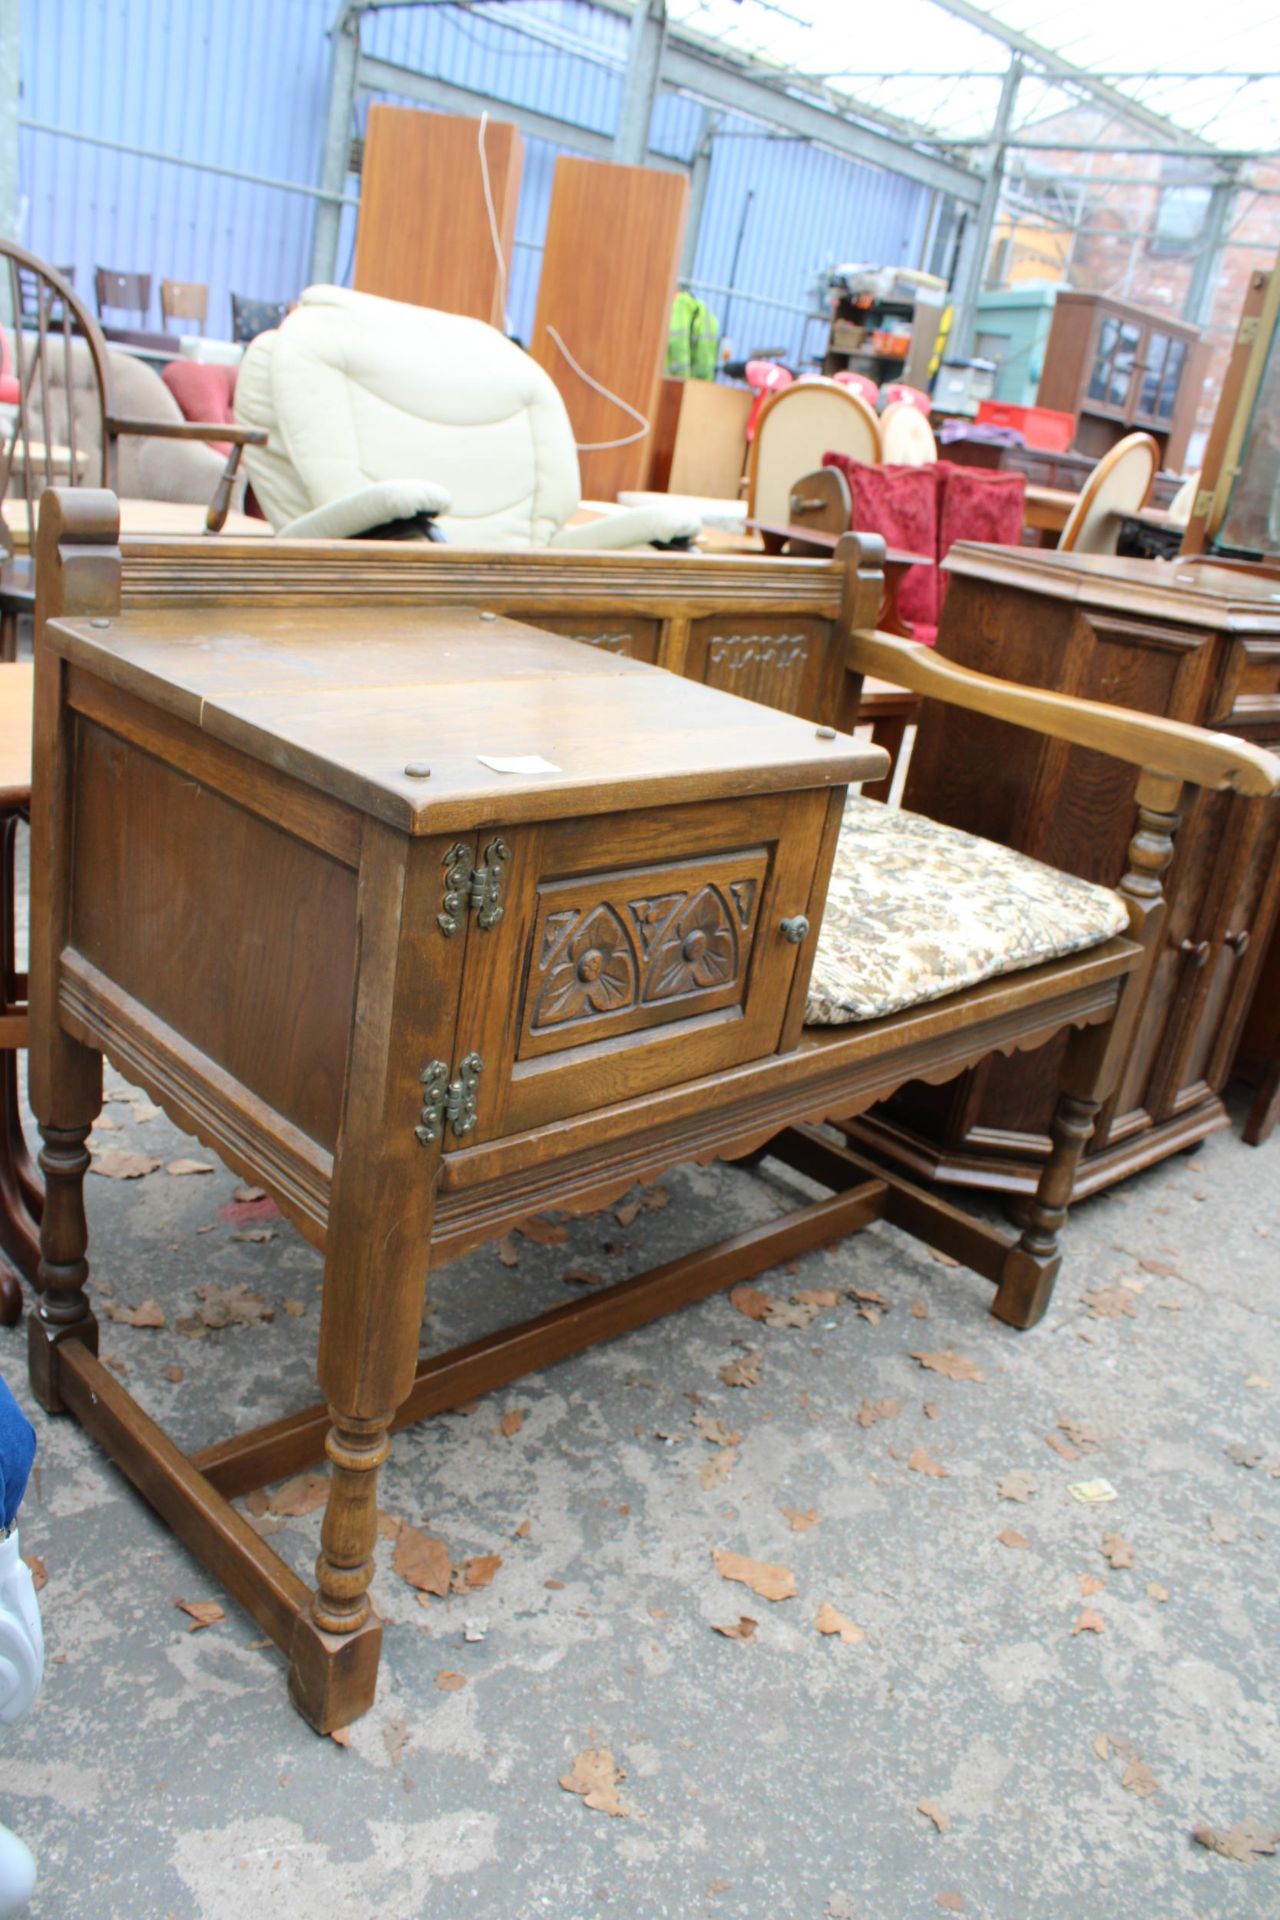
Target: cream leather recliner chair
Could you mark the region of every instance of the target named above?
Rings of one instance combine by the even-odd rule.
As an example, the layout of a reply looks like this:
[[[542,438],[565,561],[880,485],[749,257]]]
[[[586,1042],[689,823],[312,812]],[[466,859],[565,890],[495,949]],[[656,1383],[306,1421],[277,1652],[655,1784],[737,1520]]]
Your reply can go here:
[[[683,541],[699,530],[687,510],[663,504],[630,509],[600,508],[603,518],[573,528],[565,524],[581,504],[577,453],[565,405],[549,375],[516,344],[482,321],[324,285],[309,288],[279,328],[258,336],[247,347],[237,381],[235,408],[240,423],[267,427],[270,441],[246,461],[250,483],[275,532],[289,537],[346,538],[435,514],[442,536],[459,545],[517,550],[531,548],[617,549]]]

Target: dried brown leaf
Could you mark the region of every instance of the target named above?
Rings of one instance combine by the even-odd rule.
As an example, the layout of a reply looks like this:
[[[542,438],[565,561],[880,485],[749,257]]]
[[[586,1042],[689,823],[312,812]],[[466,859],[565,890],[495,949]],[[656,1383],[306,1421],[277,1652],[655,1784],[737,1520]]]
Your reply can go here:
[[[1052,1433],[1045,1436],[1046,1444],[1064,1459],[1070,1462],[1078,1461],[1081,1457],[1081,1453],[1058,1434]]]
[[[255,1325],[274,1320],[274,1309],[262,1295],[240,1281],[227,1289],[212,1281],[196,1286],[195,1292],[199,1301],[198,1316],[205,1326],[217,1330],[233,1325]]]
[[[458,1692],[465,1688],[467,1684],[466,1676],[446,1669],[436,1674],[435,1681],[436,1688],[443,1692]]]
[[[1100,1633],[1105,1632],[1105,1622],[1096,1608],[1084,1607],[1072,1628],[1072,1636],[1085,1632]]]
[[[181,1383],[185,1377],[184,1369],[176,1363],[172,1363],[164,1369],[165,1378],[173,1384]]]
[[[762,1321],[774,1307],[774,1301],[772,1296],[747,1282],[741,1282],[729,1292],[729,1302],[736,1310],[755,1321]]]
[[[878,1399],[874,1401],[864,1398],[857,1416],[857,1421],[860,1427],[867,1429],[879,1422],[894,1418],[901,1412],[901,1401],[891,1398]]]
[[[1101,1287],[1085,1294],[1084,1300],[1093,1319],[1135,1317],[1136,1310],[1131,1290],[1120,1287]]]
[[[720,1448],[737,1446],[742,1440],[741,1432],[730,1428],[724,1420],[697,1410],[692,1416],[691,1423],[697,1436],[710,1444]]]
[[[765,1318],[765,1325],[776,1330],[802,1330],[811,1325],[819,1310],[816,1306],[800,1304],[793,1300],[787,1303],[777,1302],[771,1307]]]
[[[941,1463],[929,1454],[928,1450],[921,1445],[913,1450],[907,1461],[908,1470],[932,1477],[949,1477],[949,1470]]]
[[[1058,1427],[1081,1452],[1097,1451],[1101,1443],[1092,1429],[1085,1423],[1071,1416],[1059,1417]]]
[[[1223,1510],[1215,1510],[1208,1515],[1209,1539],[1216,1544],[1236,1544],[1240,1535],[1240,1522],[1231,1514]]]
[[[791,1530],[797,1533],[803,1533],[820,1523],[820,1516],[817,1509],[799,1510],[784,1505],[780,1510],[787,1520]]]
[[[163,1329],[167,1324],[164,1310],[157,1300],[148,1299],[136,1307],[126,1307],[110,1301],[103,1302],[103,1314],[115,1323],[141,1329]]]
[[[1030,1543],[1026,1536],[1014,1528],[1006,1528],[997,1535],[998,1542],[1007,1548],[1021,1550],[1030,1550]]]
[[[588,1807],[615,1817],[626,1817],[630,1810],[618,1799],[617,1788],[619,1781],[626,1777],[625,1770],[617,1766],[609,1749],[588,1748],[575,1757],[571,1771],[558,1779],[563,1790],[581,1796]]]
[[[625,1229],[632,1225],[642,1209],[643,1201],[638,1198],[622,1203],[614,1209],[614,1216],[618,1224]]]
[[[866,1640],[864,1630],[844,1616],[829,1602],[823,1602],[818,1609],[814,1624],[818,1633],[827,1636],[837,1636],[843,1644],[854,1645]]]
[[[306,1312],[306,1302],[295,1298],[285,1297],[281,1303],[285,1314],[291,1317],[303,1317]]]
[[[469,1558],[453,1571],[451,1586],[454,1593],[463,1594],[483,1590],[490,1585],[503,1563],[502,1555],[489,1554]]]
[[[850,1289],[851,1297],[860,1302],[876,1307],[886,1312],[891,1310],[892,1303],[880,1293],[874,1290],[855,1288]]]
[[[744,1584],[761,1597],[775,1603],[794,1596],[797,1591],[793,1572],[785,1566],[761,1561],[723,1549],[713,1549],[712,1556],[716,1571],[722,1578]]]
[[[709,1491],[724,1483],[731,1473],[738,1460],[738,1454],[732,1446],[725,1446],[710,1458],[704,1460],[699,1468],[698,1474],[699,1484],[703,1490]]]
[[[719,1369],[718,1378],[728,1387],[749,1388],[759,1383],[762,1357],[760,1351],[753,1351],[727,1363]]]
[[[927,1305],[921,1300],[912,1301],[910,1310],[913,1317],[919,1320],[925,1320],[929,1318]]]
[[[660,1186],[655,1186],[646,1189],[642,1197],[643,1205],[647,1210],[662,1210],[668,1206],[670,1198],[668,1190]]]
[[[165,1170],[168,1174],[178,1177],[216,1173],[216,1168],[213,1163],[207,1163],[189,1158],[178,1158],[165,1164]]]
[[[211,1626],[225,1619],[225,1611],[217,1601],[206,1601],[188,1602],[178,1599],[174,1603],[176,1607],[188,1615],[193,1623],[186,1629],[190,1634]]]
[[[502,1415],[498,1427],[499,1433],[504,1437],[513,1437],[520,1432],[525,1420],[525,1412],[520,1409],[510,1409]]]
[[[924,1368],[938,1373],[952,1380],[985,1383],[985,1375],[975,1363],[951,1349],[929,1352],[912,1351],[910,1356]]]
[[[1146,1587],[1147,1596],[1158,1604],[1165,1604],[1169,1599],[1169,1591],[1159,1583],[1151,1582]]]
[[[1037,1493],[1038,1488],[1033,1475],[1025,1470],[1015,1470],[1001,1477],[997,1487],[998,1498],[1024,1504]]]
[[[41,1591],[47,1583],[48,1579],[47,1569],[42,1559],[37,1554],[27,1554],[22,1557],[31,1574],[34,1589],[37,1593]]]
[[[300,1517],[323,1507],[328,1497],[330,1481],[326,1475],[309,1472],[290,1479],[269,1496],[267,1504],[271,1512],[281,1517]]]
[[[1158,1785],[1149,1767],[1134,1755],[1128,1762],[1120,1783],[1122,1787],[1142,1798],[1152,1797],[1158,1790]]]
[[[419,1591],[443,1597],[449,1592],[452,1569],[448,1552],[443,1543],[426,1535],[406,1523],[401,1528],[397,1537],[393,1560],[394,1569],[405,1581]]]
[[[158,1157],[123,1149],[109,1148],[96,1153],[92,1157],[89,1171],[94,1174],[113,1179],[126,1180],[144,1177],[158,1169],[161,1163]]]
[[[233,1200],[239,1203],[254,1203],[267,1198],[266,1190],[260,1187],[247,1184],[238,1184],[233,1191]]]
[[[1266,1828],[1258,1821],[1247,1819],[1226,1830],[1217,1830],[1203,1823],[1192,1829],[1192,1837],[1201,1845],[1228,1859],[1250,1865],[1262,1856],[1275,1854],[1280,1844],[1280,1830]]]
[[[1114,1570],[1131,1569],[1135,1565],[1134,1550],[1119,1532],[1108,1532],[1102,1536],[1100,1551]]]
[[[594,1287],[602,1284],[602,1275],[594,1271],[580,1268],[574,1268],[566,1271],[561,1277],[563,1284],[587,1287]]]
[[[948,1911],[959,1913],[965,1912],[965,1903],[962,1895],[958,1892],[951,1890],[938,1893],[935,1897],[935,1901],[938,1906]]]
[[[714,1624],[712,1630],[726,1638],[743,1642],[755,1640],[759,1622],[748,1616],[741,1616],[736,1624]]]
[[[519,1264],[519,1250],[512,1235],[508,1233],[498,1240],[495,1247],[497,1257],[503,1266],[509,1268],[516,1268]]]
[[[838,1290],[831,1288],[807,1288],[798,1290],[792,1295],[794,1302],[804,1305],[810,1305],[820,1310],[832,1309],[839,1305],[841,1296]]]
[[[515,1231],[525,1238],[539,1245],[562,1245],[567,1241],[568,1231],[565,1226],[532,1217],[517,1224]]]
[[[917,1802],[916,1810],[933,1822],[939,1834],[944,1834],[950,1829],[951,1819],[939,1803],[933,1800],[923,1799]]]

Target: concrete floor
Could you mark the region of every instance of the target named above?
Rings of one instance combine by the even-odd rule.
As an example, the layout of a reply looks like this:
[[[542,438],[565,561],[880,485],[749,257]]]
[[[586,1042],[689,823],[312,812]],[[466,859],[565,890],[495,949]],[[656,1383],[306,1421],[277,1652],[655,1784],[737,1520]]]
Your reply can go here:
[[[313,1735],[286,1702],[283,1662],[241,1612],[193,1634],[173,1602],[219,1595],[73,1422],[39,1416],[39,1472],[20,1517],[23,1549],[44,1561],[48,1675],[34,1712],[0,1741],[0,1814],[37,1849],[43,1877],[34,1916],[174,1920],[413,1917],[917,1920],[944,1912],[1057,1920],[1234,1920],[1280,1913],[1280,1856],[1242,1865],[1196,1846],[1193,1825],[1280,1824],[1280,1734],[1275,1703],[1280,1502],[1280,1136],[1256,1152],[1226,1135],[1080,1208],[1069,1231],[1067,1267],[1047,1322],[1019,1336],[986,1316],[986,1285],[885,1227],[762,1281],[782,1301],[800,1288],[834,1288],[841,1298],[805,1328],[768,1328],[718,1298],[399,1438],[383,1482],[384,1509],[444,1540],[453,1557],[503,1556],[487,1590],[421,1606],[381,1541],[374,1599],[387,1624],[378,1699],[345,1748]],[[320,1263],[284,1223],[254,1242],[218,1213],[236,1182],[215,1174],[88,1181],[95,1283],[123,1305],[160,1301],[163,1330],[106,1323],[103,1341],[140,1399],[189,1447],[309,1400]],[[521,1240],[514,1270],[489,1249],[440,1275],[423,1335],[431,1349],[566,1296],[566,1270],[618,1277],[775,1211],[788,1194],[778,1180],[720,1168],[678,1171],[664,1184],[671,1203],[621,1228],[611,1212],[572,1223],[562,1246]],[[178,1330],[208,1280],[246,1283],[275,1308],[274,1321],[191,1337]],[[101,1145],[206,1160],[206,1151],[117,1098]],[[611,1749],[627,1817],[598,1812],[557,1785],[579,1751]],[[715,1547],[789,1566],[797,1595],[773,1603],[717,1576]],[[700,1484],[718,1450],[694,1432],[694,1414],[720,1417],[743,1436],[723,1484]],[[274,1543],[300,1570],[310,1567],[320,1530],[316,1513],[283,1522]],[[909,1350],[954,1350],[979,1365],[982,1383],[922,1371]],[[1063,1417],[1092,1429],[1097,1447],[1072,1462],[1045,1444]],[[22,1333],[0,1333],[0,1369],[26,1403]],[[718,1369],[753,1348],[763,1355],[758,1385],[733,1390]],[[824,1601],[866,1630],[856,1645],[814,1630]],[[1099,1550],[1104,1533],[1122,1533],[1136,1564],[1114,1571]],[[998,1497],[998,1482],[1025,1469],[1038,1490],[1022,1504]],[[1119,1497],[1089,1507],[1069,1487],[1104,1476]],[[745,1613],[760,1622],[751,1644],[712,1631]],[[899,1400],[897,1416],[859,1425],[863,1400]],[[1145,1796],[1123,1785],[1135,1757],[1155,1781]],[[891,1309],[860,1315],[853,1287],[880,1293]],[[907,1467],[917,1446],[946,1467],[946,1478]],[[950,1820],[945,1834],[916,1807],[923,1798]],[[783,1508],[821,1516],[793,1532]],[[1088,1607],[1104,1630],[1072,1632]]]

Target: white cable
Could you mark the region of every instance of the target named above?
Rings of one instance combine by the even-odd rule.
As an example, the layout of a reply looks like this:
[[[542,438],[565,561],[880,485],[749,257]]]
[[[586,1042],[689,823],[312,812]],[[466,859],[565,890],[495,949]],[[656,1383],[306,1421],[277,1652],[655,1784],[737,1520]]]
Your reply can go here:
[[[485,140],[489,114],[485,109],[480,116],[478,142],[483,191],[499,281],[502,308],[506,333],[511,333],[510,317],[507,309],[507,272],[499,234],[492,192]]]
[[[556,328],[548,323],[546,330],[572,368],[584,382],[639,423],[637,431],[621,438],[595,443],[575,443],[579,452],[608,450],[624,447],[643,439],[650,431],[650,422],[644,415],[589,374],[574,357]]]
[[[554,326],[548,325],[547,332],[573,369],[584,382],[618,407],[638,423],[637,431],[621,438],[597,443],[575,443],[577,451],[603,451],[624,447],[643,439],[650,431],[650,422],[643,414],[588,374],[575,358]],[[507,311],[507,274],[498,229],[485,142],[489,114],[485,109],[480,116],[478,142],[483,191],[500,285],[501,299],[507,334],[511,333],[510,317]]]

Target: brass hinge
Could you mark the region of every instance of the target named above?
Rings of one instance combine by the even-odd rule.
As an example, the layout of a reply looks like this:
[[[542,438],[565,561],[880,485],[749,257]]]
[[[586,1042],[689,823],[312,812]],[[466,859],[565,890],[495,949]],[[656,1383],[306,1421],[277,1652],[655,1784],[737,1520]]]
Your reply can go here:
[[[510,849],[501,838],[495,838],[485,847],[479,866],[472,867],[470,849],[464,843],[455,843],[443,857],[444,889],[438,923],[445,937],[451,937],[460,930],[464,913],[468,905],[474,911],[481,931],[488,931],[501,919],[504,910],[501,899],[503,867],[510,858]]]
[[[470,1053],[461,1061],[457,1080],[449,1082],[447,1062],[440,1060],[432,1061],[422,1072],[423,1102],[415,1136],[424,1148],[439,1139],[446,1123],[451,1127],[455,1138],[464,1138],[476,1125],[476,1084],[483,1069],[483,1061],[477,1053]]]

